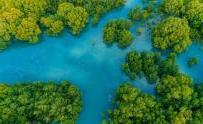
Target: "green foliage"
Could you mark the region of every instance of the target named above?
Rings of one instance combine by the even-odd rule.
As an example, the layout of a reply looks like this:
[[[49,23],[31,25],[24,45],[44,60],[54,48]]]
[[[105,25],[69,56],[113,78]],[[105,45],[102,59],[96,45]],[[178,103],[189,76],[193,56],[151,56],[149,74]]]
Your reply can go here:
[[[28,18],[24,18],[20,24],[17,28],[16,35],[16,39],[20,40],[27,41],[30,43],[35,43],[39,41],[39,38],[38,37],[41,33],[41,31],[34,18],[30,18],[30,17]]]
[[[73,4],[78,6],[79,5],[85,8],[89,14],[90,15],[92,16],[92,20],[91,20],[93,24],[97,24],[102,16],[106,13],[115,8],[117,8],[123,6],[126,1],[127,0],[69,0],[67,1],[73,3]]]
[[[202,40],[202,36],[201,36],[203,33],[202,29],[203,15],[203,1],[201,0],[164,0],[162,5],[161,6],[161,12],[162,12],[167,16],[175,16],[179,17],[183,19],[187,19],[188,23],[189,21],[189,25],[191,28],[190,35],[192,39],[197,40]]]
[[[118,45],[120,48],[124,48],[129,46],[132,42],[133,41],[133,37],[131,32],[127,30],[122,30],[119,35],[121,35],[118,37],[120,37],[118,41]]]
[[[9,32],[8,25],[8,24],[0,20],[0,50],[2,50],[6,48],[8,44],[8,42],[11,38],[11,36]]]
[[[143,60],[141,54],[135,51],[132,52],[128,53],[126,59],[125,64],[122,65],[122,68],[127,75],[132,79],[135,79],[137,74],[138,76],[142,71],[142,66]]]
[[[175,75],[179,73],[178,68],[173,58],[169,57],[167,59],[163,60],[161,58],[159,53],[147,53],[145,52],[139,53],[135,51],[132,51],[127,54],[125,63],[122,66],[123,71],[132,79],[134,79],[138,76],[145,76],[150,83],[154,83],[159,79],[165,75]]]
[[[64,81],[59,84],[56,84],[53,82],[44,83],[46,82],[36,82],[27,84],[7,85],[0,85],[0,123],[5,124],[9,124],[13,123],[24,124],[35,123],[42,124],[48,124],[56,122],[74,124],[81,110],[81,96],[79,90],[68,82]]]
[[[141,34],[143,32],[142,28],[138,28],[137,31],[138,34]]]
[[[83,30],[87,23],[89,15],[93,17],[94,23],[98,22],[100,17],[105,13],[113,9],[122,6],[126,0],[102,0],[97,1],[93,0],[0,0],[0,50],[6,49],[10,42],[11,39],[16,40],[16,39],[29,42],[27,43],[35,43],[39,41],[39,37],[42,32],[44,32],[49,35],[56,36],[66,27],[75,35],[77,35]]]
[[[155,27],[153,31],[153,37],[152,35],[153,43],[154,47],[162,50],[171,49],[175,52],[179,53],[185,50],[192,42],[189,35],[190,31],[190,26],[189,28],[187,20],[174,17],[168,17]]]
[[[198,58],[192,57],[190,58],[189,58],[187,63],[189,67],[191,67],[198,64],[199,62]]]
[[[185,15],[188,20],[192,26],[192,27],[196,28],[200,28],[201,24],[202,26],[203,18],[203,3],[200,2],[200,0],[191,0],[186,6],[186,7],[185,11],[186,9]]]
[[[139,7],[134,7],[136,8],[132,8],[128,14],[128,18],[135,22],[136,21],[144,21],[149,18],[152,12],[151,9],[147,8],[142,9]]]
[[[142,11],[140,7],[136,7],[132,9],[131,9],[128,15],[128,18],[134,21],[137,21],[141,19],[142,17]]]
[[[117,91],[116,98],[116,104],[115,106],[116,108],[109,112],[109,117],[110,117],[108,121],[109,124],[141,124],[146,123],[155,124],[159,123],[164,124],[166,123],[165,118],[163,114],[164,112],[162,108],[162,106],[155,98],[155,97],[145,94],[141,93],[138,89],[134,88],[131,84],[127,83],[120,86]]]
[[[84,28],[88,21],[88,14],[84,8],[80,7],[74,7],[76,8],[72,9],[70,13],[68,13],[65,17],[65,21],[66,19],[65,24],[66,24],[70,27],[73,34],[79,34],[83,28]]]
[[[64,28],[64,25],[62,21],[56,19],[56,17],[52,16],[48,16],[50,17],[42,17],[40,21],[41,23],[46,29],[45,33],[49,35],[54,35],[55,36],[59,34]]]
[[[172,105],[174,107],[179,107],[189,103],[189,102],[192,98],[193,91],[192,84],[192,79],[191,81],[190,77],[180,74],[179,75],[173,76],[169,76],[169,75],[162,78],[159,82],[156,88],[157,90],[158,95],[162,97],[163,102],[168,106]]]
[[[79,34],[83,28],[84,28],[88,21],[88,14],[84,8],[80,7],[74,7],[74,5],[70,3],[66,2],[65,2],[61,4],[60,3],[57,11],[57,15],[63,20],[64,20],[65,24],[66,25],[70,28],[72,33],[75,35]]]
[[[193,98],[191,103],[192,103],[191,107],[193,111],[193,115],[192,113],[193,119],[192,118],[191,123],[195,124],[199,124],[203,123],[203,85],[199,84],[196,84],[194,87],[195,94],[194,92]]]
[[[132,34],[129,30],[132,24],[130,20],[120,19],[116,19],[118,20],[113,20],[107,23],[107,24],[104,29],[104,34],[103,38],[105,43],[108,44],[114,44],[112,43],[117,42],[119,47],[123,48],[127,47],[131,44],[133,40],[133,36]]]
[[[192,84],[191,78],[182,74],[175,76],[166,76],[161,79],[158,84],[156,88],[156,90],[158,94],[161,99],[160,99],[164,106],[167,110],[167,115],[169,122],[173,124],[175,123],[179,124],[179,123],[183,124],[187,124],[189,121],[193,123],[196,122],[202,123],[203,121],[200,119],[203,118],[199,116],[201,116],[202,99],[201,96],[199,92]]]
[[[185,0],[164,0],[162,6],[161,7],[162,11],[168,15],[173,16],[181,16],[182,15],[184,11],[184,6],[185,8],[184,4]]]
[[[169,75],[162,78],[157,85],[157,90],[158,96],[154,97],[155,96],[145,94],[141,92],[130,83],[125,83],[120,86],[117,91],[113,108],[109,111],[108,116],[105,123],[112,124],[202,124],[203,120],[202,118],[203,112],[203,85],[198,85],[192,86],[190,78],[182,74],[175,76],[171,76]]]

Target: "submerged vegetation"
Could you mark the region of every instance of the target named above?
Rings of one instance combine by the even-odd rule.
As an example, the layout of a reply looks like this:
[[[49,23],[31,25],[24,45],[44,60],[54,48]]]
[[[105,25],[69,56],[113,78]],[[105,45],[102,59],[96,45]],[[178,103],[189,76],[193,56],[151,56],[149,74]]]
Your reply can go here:
[[[64,28],[68,28],[73,35],[78,35],[83,29],[86,25],[88,21],[89,16],[92,16],[92,21],[95,25],[99,21],[100,17],[107,12],[113,9],[122,6],[126,0],[110,0],[112,1],[106,0],[102,1],[88,0],[58,0],[60,1],[52,0],[0,0],[0,50],[7,48],[11,40],[25,41],[29,43],[35,43],[39,42],[40,35],[44,32],[49,35],[55,36],[59,34]]]
[[[191,67],[198,64],[199,62],[198,58],[194,57],[190,57],[192,58],[189,58],[187,63],[189,67]]]
[[[128,46],[132,43],[133,37],[132,33],[129,30],[132,25],[132,22],[130,20],[122,19],[116,19],[118,20],[113,20],[109,22],[108,23],[105,27],[104,30],[104,42],[109,45],[110,43],[110,45],[114,43],[114,42],[118,43],[118,46],[122,48],[124,48]]]
[[[9,85],[0,84],[0,124],[19,124],[32,123],[47,124],[59,122],[61,123],[74,124],[76,121],[82,108],[81,96],[80,92],[76,87],[72,85],[67,81],[62,81],[59,85],[54,82],[36,82],[23,84]]]

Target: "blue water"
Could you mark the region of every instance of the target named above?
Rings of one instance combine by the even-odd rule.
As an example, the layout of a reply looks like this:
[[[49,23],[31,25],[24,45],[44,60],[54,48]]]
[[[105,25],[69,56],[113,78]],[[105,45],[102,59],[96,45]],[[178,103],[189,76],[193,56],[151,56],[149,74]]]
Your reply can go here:
[[[10,83],[41,80],[42,81],[55,80],[53,81],[69,80],[81,89],[83,101],[83,110],[79,117],[78,124],[100,124],[102,119],[102,113],[106,111],[111,105],[111,102],[116,89],[121,83],[129,79],[121,72],[120,67],[124,61],[126,53],[134,49],[141,51],[151,51],[152,49],[150,33],[147,29],[143,28],[143,32],[141,35],[135,35],[134,42],[128,49],[120,49],[115,45],[108,47],[102,42],[103,28],[109,20],[122,17],[127,17],[127,14],[130,8],[135,6],[141,3],[141,0],[128,0],[125,6],[121,9],[116,10],[104,16],[96,28],[89,24],[87,28],[78,38],[65,31],[60,37],[53,37],[43,36],[41,42],[35,45],[30,45],[23,43],[14,43],[6,50],[0,54],[0,82]],[[187,51],[178,57],[177,63],[180,65],[181,71],[190,75],[198,81],[203,81],[203,78],[201,74],[203,74],[203,51],[200,50],[200,46],[196,44],[191,46]],[[154,85],[147,84],[146,79],[138,79],[132,83],[145,92],[153,94],[154,92]],[[197,56],[201,61],[202,63],[190,69],[187,66],[187,59],[191,56]],[[136,34],[136,26],[134,26],[131,31]]]

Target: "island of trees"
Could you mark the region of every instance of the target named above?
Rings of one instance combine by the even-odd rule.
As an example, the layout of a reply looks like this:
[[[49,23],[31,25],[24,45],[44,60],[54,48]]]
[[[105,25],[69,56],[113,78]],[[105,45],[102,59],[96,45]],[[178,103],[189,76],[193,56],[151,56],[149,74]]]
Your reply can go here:
[[[127,54],[125,62],[122,66],[122,69],[131,79],[135,79],[137,77],[141,77],[145,76],[150,83],[154,83],[164,76],[165,75],[175,75],[179,73],[178,67],[175,63],[175,56],[174,54],[170,54],[167,59],[162,59],[160,53],[148,52],[142,52],[140,53],[136,51],[132,51]]]
[[[78,117],[82,109],[82,104],[81,95],[79,89],[74,86],[67,81],[63,81],[59,83],[50,81],[48,82],[30,82],[12,85],[0,84],[0,123],[3,124],[45,124],[56,123],[71,124],[75,124]]]
[[[115,20],[111,20],[110,22],[108,22],[104,29],[104,41],[107,45],[111,45],[112,44],[115,42],[117,43],[120,48],[124,48],[128,46],[132,43],[133,37],[132,33],[129,30],[132,25],[132,22],[130,20],[124,19],[119,19]]]

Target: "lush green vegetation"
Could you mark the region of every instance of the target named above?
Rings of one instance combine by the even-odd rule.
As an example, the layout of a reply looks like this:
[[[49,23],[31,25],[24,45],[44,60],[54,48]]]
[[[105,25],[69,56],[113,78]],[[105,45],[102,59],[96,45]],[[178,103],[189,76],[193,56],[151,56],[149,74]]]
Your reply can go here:
[[[197,40],[202,40],[202,36],[203,32],[202,30],[203,12],[203,4],[202,0],[164,0],[161,5],[161,9],[160,10],[165,14],[163,15],[170,16],[175,16],[181,18],[187,19],[187,20],[189,23],[191,29],[190,34],[191,38]]]
[[[159,14],[161,21],[152,29],[152,38],[153,46],[161,50],[167,50],[173,52],[165,59],[159,53],[151,52],[141,52],[141,53],[134,51],[128,53],[126,57],[125,62],[122,66],[123,71],[132,79],[141,76],[141,77],[145,76],[149,82],[156,82],[155,91],[155,96],[149,95],[141,92],[130,83],[125,83],[118,88],[116,94],[114,104],[111,110],[109,110],[107,118],[104,122],[111,124],[203,124],[203,85],[193,83],[190,77],[180,73],[175,61],[175,54],[182,52],[190,45],[194,39],[201,39],[203,35],[202,29],[203,15],[203,0],[162,0]],[[143,12],[145,9],[138,7],[131,9],[128,17],[133,21],[144,21],[143,17]],[[199,63],[197,58],[190,58],[188,61],[188,66],[192,66]],[[154,11],[147,11],[149,15]]]
[[[39,39],[41,33],[44,32],[49,35],[55,36],[59,34],[65,27],[70,30],[71,34],[78,35],[82,31],[88,22],[89,16],[92,16],[93,23],[97,23],[102,15],[107,12],[124,4],[125,0],[110,0],[112,1],[106,0],[101,1],[89,0],[31,0],[0,0],[0,50],[7,48],[11,40],[15,40],[24,41],[31,43],[38,43]],[[127,35],[124,31],[122,35]]]
[[[108,119],[109,124],[138,124],[149,123],[160,124],[164,122],[165,120],[165,116],[163,115],[164,111],[163,112],[162,106],[156,99],[156,98],[150,95],[144,94],[138,90],[139,89],[133,87],[130,83],[126,83],[122,85],[117,89],[117,91],[115,101],[115,109],[111,110],[109,113],[109,121]]]
[[[150,53],[145,52],[139,53],[135,51],[132,51],[127,54],[125,63],[122,66],[123,71],[132,79],[134,79],[138,76],[145,76],[150,83],[154,83],[159,79],[165,75],[175,75],[179,73],[177,65],[175,64],[174,55],[172,54],[166,59],[161,59],[161,57],[160,53],[156,53],[148,52]]]
[[[189,35],[190,31],[190,26],[189,28],[187,20],[179,18],[173,17],[169,17],[165,19],[162,22],[156,26],[153,31],[153,44],[155,48],[158,48],[162,50],[171,49],[175,52],[179,53],[185,50],[192,42]]]
[[[116,95],[113,109],[109,111],[108,117],[105,122],[111,124],[142,124],[146,123],[155,124],[199,124],[203,123],[203,118],[202,120],[203,114],[203,85],[198,85],[192,86],[190,78],[181,74],[176,76],[166,76],[161,79],[156,87],[157,97],[140,92],[137,88],[133,87],[133,85],[129,83],[125,83],[118,88]]]
[[[66,0],[69,2],[73,3],[74,5],[78,5],[84,7],[92,17],[92,22],[93,24],[97,24],[99,20],[101,17],[102,16],[109,11],[115,8],[117,8],[123,6],[126,0]],[[53,1],[55,0],[51,0]]]
[[[191,67],[198,64],[199,62],[198,58],[194,57],[190,57],[192,58],[189,58],[187,63],[189,67]]]
[[[67,124],[74,124],[82,108],[81,95],[78,89],[67,81],[63,81],[57,85],[55,82],[35,82],[31,83],[31,82],[24,84],[8,85],[0,84],[0,124],[29,124],[33,123],[42,124],[48,124],[56,122]]]
[[[110,44],[114,44],[112,43],[117,42],[119,47],[124,48],[128,46],[132,43],[133,37],[132,33],[129,30],[132,25],[132,24],[130,20],[122,19],[118,19],[116,20],[112,20],[109,22],[107,24],[104,29],[104,42],[109,45]]]
[[[138,21],[143,21],[147,19],[150,15],[152,10],[150,9],[142,9],[138,6],[136,7],[131,9],[128,15],[128,18],[135,22]]]

